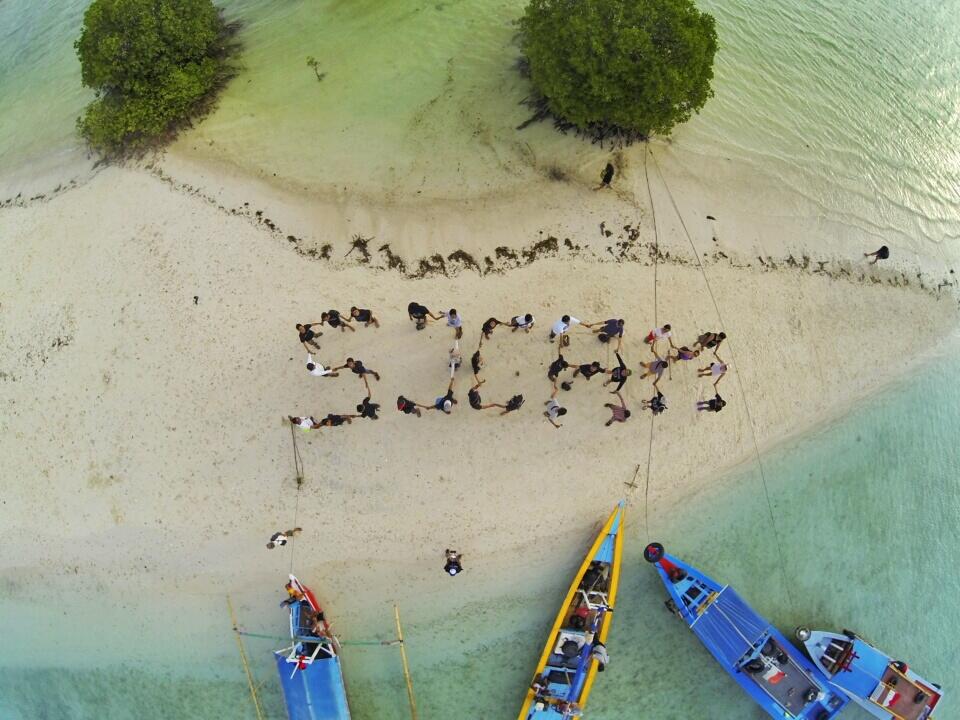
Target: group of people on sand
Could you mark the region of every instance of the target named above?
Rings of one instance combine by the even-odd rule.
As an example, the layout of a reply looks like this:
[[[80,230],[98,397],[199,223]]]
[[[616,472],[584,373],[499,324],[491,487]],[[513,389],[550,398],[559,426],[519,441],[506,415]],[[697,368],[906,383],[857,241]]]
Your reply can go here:
[[[454,392],[456,375],[462,364],[460,341],[463,337],[463,319],[456,309],[452,308],[442,313],[433,313],[425,306],[415,301],[408,304],[408,316],[418,330],[423,330],[430,321],[444,320],[447,326],[453,330],[453,344],[448,353],[449,382],[445,393],[437,397],[432,404],[418,403],[400,394],[397,399],[397,409],[404,414],[422,416],[422,410],[436,410],[449,415],[458,402]],[[474,383],[468,391],[468,403],[474,410],[501,409],[500,416],[518,410],[524,403],[523,394],[516,394],[504,403],[483,403],[479,390],[486,381],[480,377],[485,364],[481,352],[484,340],[489,340],[497,326],[509,326],[512,332],[519,330],[530,331],[536,320],[531,313],[514,316],[509,322],[490,317],[483,323],[477,348],[470,360]]]
[[[588,381],[595,375],[606,375],[603,386],[616,385],[610,392],[617,396],[618,402],[603,404],[612,413],[605,426],[626,421],[632,416],[620,391],[633,373],[620,354],[625,330],[625,321],[621,317],[588,324],[570,315],[564,315],[550,328],[549,341],[558,343],[558,355],[547,369],[547,377],[552,384],[551,398],[546,402],[545,418],[556,428],[563,426],[557,420],[568,412],[557,399],[560,390],[569,391],[575,379],[581,377]],[[642,402],[642,408],[658,415],[667,410],[666,399],[659,387],[663,375],[673,364],[694,360],[707,350],[713,351],[714,361],[698,370],[698,378],[713,378],[714,397],[709,400],[697,401],[697,411],[721,412],[726,403],[718,393],[718,386],[729,368],[718,354],[718,349],[726,338],[725,332],[708,332],[701,334],[691,346],[675,346],[671,325],[667,324],[648,332],[643,341],[650,348],[653,359],[640,363],[641,379],[651,378],[655,396]],[[578,326],[590,330],[601,343],[615,343],[616,366],[605,368],[598,359],[584,363],[569,362],[564,356],[564,349],[570,347],[571,331]],[[657,351],[664,341],[670,346],[665,351]],[[561,381],[561,374],[570,371],[570,378]]]
[[[357,418],[379,419],[378,412],[380,405],[372,401],[372,392],[367,376],[373,376],[374,380],[380,381],[379,373],[365,366],[361,359],[349,357],[340,365],[326,367],[321,363],[314,360],[313,353],[320,351],[320,346],[316,339],[324,334],[316,328],[326,325],[344,332],[348,330],[355,332],[354,321],[367,327],[372,326],[379,328],[379,322],[371,310],[352,306],[348,316],[334,309],[321,313],[321,321],[312,323],[296,323],[296,329],[301,343],[307,352],[306,369],[310,376],[332,378],[339,377],[339,371],[348,370],[362,380],[367,394],[356,407],[356,413],[343,414],[331,413],[319,421],[314,416],[288,416],[289,421],[294,425],[305,430],[315,430],[327,427],[337,427],[351,423]]]
[[[568,392],[578,378],[588,381],[595,375],[604,375],[603,387],[614,386],[610,391],[618,400],[603,404],[611,412],[605,426],[628,421],[632,414],[621,392],[628,379],[634,374],[621,355],[626,324],[624,319],[616,317],[590,324],[566,313],[551,326],[547,340],[558,345],[557,355],[546,370],[553,389],[542,414],[552,426],[559,429],[568,411],[557,398],[561,389]],[[697,378],[713,379],[714,397],[696,402],[697,411],[721,412],[727,403],[719,394],[718,386],[729,368],[718,352],[727,335],[723,332],[704,332],[690,345],[675,345],[671,324],[666,324],[649,331],[643,339],[653,358],[639,363],[639,380],[652,379],[653,397],[642,401],[641,408],[659,416],[669,408],[660,387],[664,375],[674,364],[693,361],[707,351],[713,352],[713,361],[697,369]],[[320,322],[296,324],[300,342],[307,351],[306,369],[311,376],[338,377],[341,370],[348,370],[363,381],[366,395],[353,413],[344,414],[330,413],[324,418],[288,416],[291,423],[307,431],[350,424],[357,418],[378,419],[379,404],[373,402],[369,376],[379,381],[379,373],[365,366],[362,360],[349,356],[341,365],[326,367],[313,359],[313,353],[321,350],[317,338],[324,334],[318,328],[325,325],[343,332],[355,330],[354,323],[379,327],[379,321],[370,310],[353,306],[348,314],[333,309],[322,313]],[[409,318],[417,330],[423,330],[431,322],[443,321],[452,331],[453,346],[448,351],[449,380],[444,391],[430,403],[418,402],[400,394],[395,405],[400,413],[421,417],[424,410],[451,414],[459,402],[455,394],[456,375],[462,364],[461,341],[464,335],[464,320],[455,307],[436,314],[419,302],[409,302],[407,309]],[[524,403],[524,395],[517,393],[504,402],[483,402],[481,392],[485,362],[481,354],[484,342],[490,339],[498,327],[509,327],[512,332],[531,333],[536,321],[532,313],[523,313],[504,321],[491,316],[482,324],[478,344],[470,359],[473,382],[467,393],[468,404],[475,410],[499,409],[502,416],[520,409]],[[570,362],[563,354],[570,347],[571,335],[577,327],[591,331],[599,342],[613,347],[616,364],[605,368],[598,359],[581,363]]]

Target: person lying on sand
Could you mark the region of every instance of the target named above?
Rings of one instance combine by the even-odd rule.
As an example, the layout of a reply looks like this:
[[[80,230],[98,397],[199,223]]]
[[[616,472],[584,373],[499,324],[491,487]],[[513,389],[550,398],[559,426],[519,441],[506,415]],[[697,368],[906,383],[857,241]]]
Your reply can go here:
[[[559,374],[569,367],[569,363],[566,361],[561,352],[548,368],[547,377],[552,383],[555,392],[557,389],[557,381]]]
[[[447,322],[447,326],[454,329],[454,336],[456,340],[462,338],[463,331],[462,324],[462,317],[460,316],[455,308],[452,308],[444,314]]]
[[[665,339],[669,342],[670,347],[676,349],[672,339],[672,332],[670,324],[665,324],[663,327],[652,329],[644,339],[644,342],[654,348],[658,340]]]
[[[726,404],[726,403],[718,393],[716,396],[708,401],[698,401],[696,407],[697,411],[720,412]]]
[[[493,317],[491,317],[486,320],[482,326],[482,333],[480,341],[480,345],[481,347],[484,339],[489,340],[493,331],[497,326],[505,323]]]
[[[580,320],[569,315],[563,315],[552,327],[549,337],[551,343],[559,336],[562,345],[568,344],[567,333],[575,326],[581,324]],[[591,327],[588,323],[584,327]]]
[[[476,410],[483,410],[491,408],[505,408],[503,404],[491,403],[483,404],[479,391],[480,386],[486,382],[483,380],[479,380],[468,392],[468,400],[470,407]]]
[[[362,379],[369,394],[370,388],[366,376],[373,375],[376,381],[380,381],[380,374],[371,369],[366,368],[361,360],[348,357],[343,365],[334,368],[334,372],[341,369],[348,368]]]
[[[455,379],[451,378],[446,395],[436,398],[432,409],[440,411],[448,415],[451,414],[453,405],[459,402],[455,399],[453,389]]]
[[[453,378],[456,371],[458,370],[462,363],[462,358],[459,345],[459,341],[455,341],[454,347],[449,350],[448,357],[448,368],[450,373],[450,377]]]
[[[631,412],[626,408],[624,399],[618,391],[615,393],[620,401],[620,405],[619,406],[612,403],[605,403],[605,406],[611,410],[611,418],[604,424],[607,428],[614,422],[625,422],[631,416]]]
[[[608,319],[600,327],[593,330],[593,332],[598,334],[598,339],[602,342],[606,343],[615,338],[617,339],[617,351],[621,350],[624,331],[625,320],[621,319]]]
[[[592,361],[591,363],[579,365],[573,372],[574,377],[581,375],[588,380],[594,375],[606,372],[605,368],[602,367],[599,361]]]
[[[428,406],[419,404],[400,395],[397,399],[397,410],[406,414],[414,414],[418,417],[422,416],[420,408],[427,409],[432,409]]]
[[[876,251],[872,253],[865,253],[863,257],[872,257],[870,264],[876,264],[878,260],[885,260],[889,258],[889,249],[885,244]]]
[[[643,400],[642,405],[643,409],[648,409],[652,411],[653,415],[659,415],[669,408],[667,408],[666,400],[662,393],[658,390],[655,396],[649,400]]]
[[[658,384],[662,377],[663,372],[669,367],[669,359],[662,358],[654,352],[655,360],[645,363],[641,362],[639,365],[647,371],[640,377],[641,380],[653,375],[657,376],[653,383],[654,388],[657,388]]]
[[[511,398],[506,404],[503,411],[501,412],[501,416],[517,410],[524,404],[524,398],[522,394],[518,394],[511,397]]]
[[[718,348],[726,338],[725,332],[707,332],[700,335],[694,345],[694,347],[698,347],[703,350],[708,349],[712,349],[716,357]]]
[[[672,361],[689,361],[694,359],[699,356],[701,350],[692,350],[686,346],[682,346],[678,348],[675,348],[672,354],[668,352],[668,358]]]
[[[728,367],[725,363],[719,362],[715,362],[706,367],[700,368],[698,370],[698,377],[708,377],[712,376],[717,378],[713,383],[715,389],[727,372]]]
[[[350,311],[351,318],[362,323],[367,327],[372,324],[379,329],[379,322],[372,314],[371,310],[358,308],[354,305]]]
[[[632,372],[626,365],[618,351],[615,355],[618,361],[618,366],[614,368],[603,371],[611,376],[602,384],[606,386],[613,382],[619,383],[613,392],[619,392]]]
[[[340,312],[334,309],[332,309],[321,314],[321,324],[327,324],[333,328],[340,328],[341,331],[348,329],[353,333],[355,330],[350,323],[350,321],[342,316]]]
[[[555,421],[567,413],[567,409],[561,406],[554,396],[551,399],[545,402],[546,410],[543,414],[554,427],[559,429],[563,425]]]
[[[294,425],[304,430],[318,429],[322,426],[311,416],[303,417],[292,416],[288,416],[289,421]]]
[[[320,423],[321,426],[326,427],[336,427],[341,426],[344,424],[351,424],[353,418],[361,417],[358,415],[344,415],[334,414],[330,413]]]
[[[377,413],[381,405],[372,402],[369,396],[362,400],[361,404],[355,406],[359,417],[374,420],[380,419]]]
[[[513,333],[520,328],[529,333],[535,323],[535,319],[533,315],[527,312],[524,316],[516,316],[512,318],[509,324]]]
[[[431,313],[424,305],[414,302],[408,303],[408,315],[411,321],[415,321],[417,331],[425,328],[429,319],[439,320],[444,316]]]
[[[266,546],[269,549],[273,549],[276,547],[281,547],[287,544],[289,539],[295,537],[295,535],[301,532],[303,528],[297,527],[292,529],[274,533],[270,538],[270,539]]]
[[[320,377],[338,377],[339,373],[334,372],[333,368],[326,368],[321,364],[315,363],[310,353],[308,353],[307,358],[306,367],[310,375]]]
[[[298,332],[300,341],[309,354],[312,350],[319,350],[320,348],[315,339],[317,337],[322,336],[322,332],[312,330],[313,325],[318,325],[321,323],[311,323],[307,324],[296,324],[296,328]]]
[[[478,350],[474,352],[471,358],[471,367],[476,381],[479,382],[479,373],[484,364],[479,348]]]

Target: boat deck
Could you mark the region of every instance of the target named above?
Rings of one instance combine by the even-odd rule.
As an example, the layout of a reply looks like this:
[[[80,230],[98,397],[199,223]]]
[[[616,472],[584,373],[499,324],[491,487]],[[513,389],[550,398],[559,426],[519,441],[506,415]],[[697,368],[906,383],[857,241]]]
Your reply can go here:
[[[938,697],[934,690],[916,683],[889,665],[883,675],[882,682],[869,699],[892,714],[892,716],[901,720],[926,720],[931,714],[936,703],[931,701]]]
[[[771,637],[763,651],[772,664],[768,669],[759,673],[749,675],[763,691],[794,716],[801,716],[811,702],[807,697],[808,693],[819,694],[819,690],[800,666]],[[776,661],[776,656],[780,653],[786,655],[786,661],[782,663]]]

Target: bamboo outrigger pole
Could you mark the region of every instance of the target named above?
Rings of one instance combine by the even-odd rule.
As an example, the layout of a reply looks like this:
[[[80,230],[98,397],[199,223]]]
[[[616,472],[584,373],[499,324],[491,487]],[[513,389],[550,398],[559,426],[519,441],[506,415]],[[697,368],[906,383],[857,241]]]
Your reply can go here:
[[[252,700],[258,720],[264,720],[264,716],[257,692],[255,683],[242,640],[233,606],[229,596],[226,599],[235,636],[241,660],[246,676]]]
[[[406,685],[412,720],[418,720],[418,716],[409,666],[404,643],[400,619],[399,608],[395,603],[394,608],[397,633]]]

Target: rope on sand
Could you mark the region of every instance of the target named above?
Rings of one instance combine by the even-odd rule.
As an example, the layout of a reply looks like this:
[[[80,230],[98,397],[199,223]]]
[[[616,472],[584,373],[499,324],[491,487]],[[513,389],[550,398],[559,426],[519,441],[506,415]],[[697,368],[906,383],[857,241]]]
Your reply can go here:
[[[292,441],[295,475],[297,486],[293,523],[292,527],[296,529],[299,510],[299,505],[301,493],[301,489],[304,481],[304,468],[302,459],[298,445],[296,431],[292,423],[290,425]],[[290,538],[291,551],[290,554],[290,574],[293,574],[294,562],[294,556],[296,541],[296,532]]]
[[[654,279],[653,294],[654,326],[658,328],[658,302],[657,298],[659,247],[658,230],[647,165],[647,155],[651,153],[648,144],[644,156],[644,169],[650,209],[654,227]],[[650,541],[649,518],[649,490],[655,420],[656,416],[651,409],[651,414],[644,500],[644,510],[645,528],[648,544]]]
[[[732,340],[728,335],[726,339],[732,367],[740,389],[742,401],[749,427],[771,525],[773,530],[780,562],[780,569],[787,590],[792,586],[786,569],[786,560],[780,533],[776,520],[753,420],[749,405],[745,388],[735,357]],[[698,250],[686,225],[654,154],[648,145],[649,152],[653,159],[659,176],[690,245],[714,307],[722,331],[725,332],[725,323]],[[794,593],[788,592],[792,606]]]
[[[235,612],[229,596],[227,596],[226,600],[241,660],[247,680],[256,715],[259,720],[264,720],[264,713],[257,692],[257,688],[241,636],[243,634],[238,628],[238,624]]]

